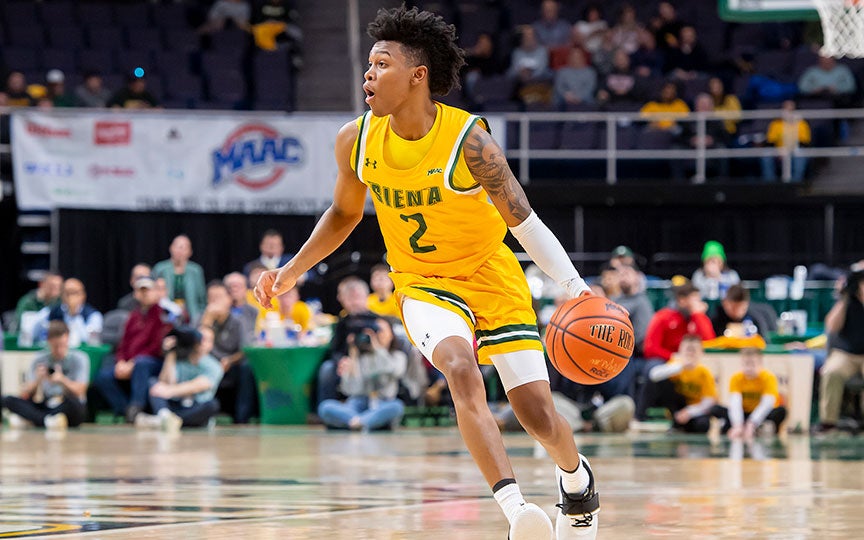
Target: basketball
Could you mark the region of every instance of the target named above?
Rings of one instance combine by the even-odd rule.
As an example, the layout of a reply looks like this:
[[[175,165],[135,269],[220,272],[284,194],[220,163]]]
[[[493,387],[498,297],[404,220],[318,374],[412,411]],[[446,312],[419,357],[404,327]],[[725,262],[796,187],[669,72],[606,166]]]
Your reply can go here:
[[[567,301],[556,310],[547,326],[545,340],[547,353],[555,369],[568,379],[581,384],[592,385],[603,383],[615,377],[626,367],[633,352],[634,344],[634,331],[627,311],[611,300],[598,296],[584,296]]]

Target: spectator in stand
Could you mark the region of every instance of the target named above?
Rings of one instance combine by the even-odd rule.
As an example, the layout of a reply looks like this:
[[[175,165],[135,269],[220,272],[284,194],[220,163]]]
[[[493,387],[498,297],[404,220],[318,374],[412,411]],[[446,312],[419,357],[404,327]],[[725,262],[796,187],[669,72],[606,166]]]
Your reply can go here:
[[[598,52],[602,45],[604,36],[607,32],[608,28],[608,24],[603,18],[600,6],[599,4],[590,4],[585,8],[582,20],[575,23],[574,28],[577,38],[579,44],[592,55]]]
[[[678,18],[675,8],[670,1],[663,1],[658,4],[658,11],[656,16],[651,19],[651,27],[654,31],[655,39],[659,48],[665,50],[678,47],[679,43],[679,38],[681,30],[684,25]]]
[[[742,371],[735,373],[730,380],[728,408],[720,406],[715,406],[713,415],[724,421],[723,432],[728,434],[730,439],[751,439],[759,432],[765,435],[773,435],[778,433],[787,413],[786,409],[781,405],[777,377],[763,367],[762,351],[755,348],[741,349]]]
[[[48,271],[44,274],[37,287],[20,298],[16,306],[16,323],[17,325],[15,329],[6,329],[9,331],[19,331],[21,327],[21,323],[22,315],[27,312],[40,312],[44,307],[52,308],[60,302],[60,297],[63,285],[63,277],[57,273]]]
[[[244,265],[243,273],[249,277],[253,265],[262,265],[265,269],[270,270],[279,268],[288,262],[294,255],[284,252],[284,241],[281,233],[273,229],[268,229],[263,234],[259,246],[260,256]]]
[[[601,43],[598,49],[591,55],[591,62],[598,73],[604,76],[614,70],[614,57],[617,49],[613,41],[611,30],[605,30],[601,37]]]
[[[354,276],[349,276],[341,281],[338,286],[337,298],[343,309],[344,313],[336,324],[327,354],[318,371],[317,387],[317,399],[316,406],[327,399],[336,399],[338,395],[339,378],[338,367],[344,359],[348,357],[349,347],[348,336],[375,327],[375,321],[380,317],[368,310],[369,287],[366,282]]]
[[[83,81],[75,90],[75,95],[78,107],[85,107],[102,108],[106,107],[112,95],[111,91],[103,86],[103,80],[101,74],[95,71],[89,71],[83,74]]]
[[[475,44],[467,48],[465,52],[465,65],[462,73],[466,95],[472,95],[473,90],[478,80],[482,77],[487,77],[501,73],[502,67],[494,43],[493,38],[489,33],[483,32],[478,35]]]
[[[688,149],[697,149],[702,143],[706,149],[727,148],[729,136],[723,121],[708,119],[705,123],[705,131],[704,140],[700,140],[698,132],[698,126],[696,122],[684,122],[680,134],[675,143],[676,147]],[[669,164],[673,178],[680,180],[684,179],[689,171],[695,170],[695,163],[687,160],[672,159]],[[694,112],[713,113],[715,109],[713,97],[705,93],[701,93],[696,96],[694,103]],[[713,173],[721,178],[728,177],[728,162],[726,158],[706,160],[706,169],[714,169]]]
[[[207,305],[201,319],[200,326],[211,329],[213,334],[211,355],[217,359],[224,374],[218,386],[218,397],[226,411],[233,417],[235,423],[247,424],[254,415],[257,403],[255,378],[242,350],[248,343],[246,339],[247,334],[243,322],[231,313],[232,299],[227,287],[221,281],[212,281],[207,288]]]
[[[185,309],[168,297],[167,285],[165,279],[160,277],[155,279],[155,288],[158,300],[158,304],[165,313],[168,321],[173,325],[188,324],[189,320],[189,316]]]
[[[769,304],[751,304],[749,291],[738,283],[729,287],[723,299],[712,317],[712,323],[716,336],[722,336],[731,325],[743,325],[743,329],[746,334],[754,331],[767,340],[770,333],[777,331],[777,315]]]
[[[631,68],[630,57],[623,49],[617,49],[613,56],[613,69],[603,77],[597,96],[597,100],[602,103],[636,103],[643,100],[636,77]]]
[[[254,341],[256,322],[258,315],[258,309],[253,305],[249,304],[249,295],[248,284],[246,276],[239,272],[233,272],[225,276],[223,282],[228,290],[232,300],[231,313],[243,323],[246,336],[246,343],[251,343]]]
[[[520,97],[526,102],[535,101],[549,101],[551,97],[551,85],[552,73],[549,68],[549,53],[546,47],[538,43],[533,27],[523,27],[520,46],[513,50],[508,75],[517,84]]]
[[[692,334],[699,336],[702,340],[708,340],[716,337],[710,320],[706,314],[707,306],[702,300],[698,289],[689,283],[673,288],[674,299],[672,305],[656,312],[649,323],[646,332],[644,343],[644,352],[647,359],[661,359],[658,363],[667,362],[678,349],[682,339],[685,335]]]
[[[801,94],[806,96],[823,97],[834,100],[847,99],[856,92],[856,83],[855,78],[849,67],[844,64],[837,63],[836,59],[830,56],[820,56],[817,64],[806,69],[797,82]]]
[[[249,28],[249,23],[251,15],[251,5],[245,0],[217,0],[212,6],[208,12],[206,22],[197,29],[200,34],[211,34],[220,31],[224,29],[228,21],[232,22],[235,27],[241,29]]]
[[[638,265],[636,262],[633,251],[629,247],[622,245],[618,245],[610,254],[610,258],[608,264],[614,268],[619,269],[623,266],[630,266],[635,269],[639,278],[639,285],[636,291],[645,291],[647,284],[647,279],[644,273],[638,269]]]
[[[635,74],[641,77],[661,76],[665,59],[663,53],[658,49],[655,35],[647,30],[642,30],[639,35],[639,47],[635,52],[631,54],[631,64]]]
[[[368,298],[367,304],[370,311],[381,316],[399,318],[402,316],[394,294],[394,285],[389,275],[390,269],[388,265],[380,263],[373,266],[370,272],[370,283],[372,291]]]
[[[290,321],[295,327],[299,327],[299,331],[302,332],[310,329],[312,325],[312,312],[308,305],[300,299],[300,295],[299,288],[295,286],[290,290],[278,296],[279,302],[279,312],[281,320],[287,323]]]
[[[541,4],[541,18],[533,23],[532,27],[534,35],[538,44],[548,49],[552,49],[562,47],[569,47],[571,36],[571,25],[566,21],[559,18],[560,6],[559,2],[555,0],[544,0]]]
[[[134,285],[134,293],[137,306],[130,314],[124,328],[123,333],[114,355],[107,356],[94,382],[95,385],[117,415],[125,415],[128,422],[132,422],[137,414],[147,405],[148,379],[158,374],[162,364],[162,340],[171,328],[165,313],[158,304],[158,294],[155,281],[149,276],[142,276],[137,279]]]
[[[589,103],[593,102],[597,84],[597,73],[588,63],[584,50],[574,48],[570,51],[567,65],[555,72],[554,80],[555,102],[558,107],[563,109],[569,106]]]
[[[117,308],[123,310],[131,312],[140,307],[135,297],[135,284],[139,278],[152,276],[152,270],[151,266],[145,263],[138,263],[132,267],[130,278],[130,287],[132,288],[132,292],[126,294],[118,301]]]
[[[614,296],[610,296],[610,299],[622,306],[629,312],[630,320],[633,326],[635,346],[633,355],[640,358],[644,356],[644,343],[649,323],[654,315],[654,311],[651,302],[642,288],[642,276],[634,265],[622,265],[617,269],[619,294]]]
[[[616,25],[612,28],[612,41],[616,49],[620,49],[627,55],[634,54],[640,45],[640,34],[644,29],[637,19],[636,11],[631,4],[625,4],[621,6]]]
[[[669,81],[664,84],[660,91],[659,100],[649,102],[642,107],[640,112],[647,118],[656,117],[660,117],[648,124],[648,129],[667,131],[671,131],[674,133],[680,133],[681,128],[674,119],[674,116],[683,116],[690,112],[690,109],[684,101],[677,97],[678,88],[676,83]]]
[[[724,247],[720,242],[713,240],[705,242],[701,258],[702,264],[701,268],[697,269],[692,276],[692,285],[698,289],[703,299],[714,300],[724,297],[727,290],[733,285],[740,283],[740,277],[736,271],[727,267],[727,261]]]
[[[2,400],[2,406],[10,410],[9,426],[15,428],[31,424],[53,430],[64,430],[69,426],[75,427],[81,424],[86,416],[86,395],[89,382],[89,357],[83,352],[70,350],[69,341],[69,329],[63,321],[51,321],[48,330],[48,350],[38,355],[32,363],[28,382],[23,386],[19,397],[5,396]]]
[[[696,31],[693,26],[688,25],[681,28],[678,46],[670,48],[666,57],[665,69],[670,76],[678,80],[694,80],[700,77],[710,69],[709,58],[703,47],[699,44]]]
[[[783,102],[783,117],[772,120],[768,127],[766,135],[766,143],[774,146],[783,154],[791,153],[791,181],[796,182],[803,181],[807,166],[808,157],[797,155],[793,152],[797,147],[810,145],[811,139],[811,130],[807,121],[794,115],[796,107],[794,100],[787,100]],[[777,180],[776,157],[771,155],[761,157],[762,178],[766,181],[773,182]]]
[[[76,348],[84,344],[94,345],[99,343],[102,330],[103,317],[101,313],[92,306],[86,302],[86,291],[83,283],[75,278],[70,278],[64,281],[61,294],[61,302],[53,307],[45,307],[40,312],[40,316],[46,329],[50,321],[60,320],[65,322],[69,329],[69,342],[71,347]]]
[[[636,413],[637,420],[645,421],[647,408],[658,406],[666,408],[673,414],[673,429],[690,433],[707,433],[710,427],[710,418],[718,397],[714,377],[708,368],[701,363],[703,353],[702,338],[698,335],[688,334],[682,338],[679,349],[670,362],[651,367],[640,398],[637,402]]]
[[[181,427],[203,427],[208,425],[211,420],[219,411],[219,402],[214,398],[222,376],[222,371],[218,362],[210,354],[214,338],[212,330],[206,327],[196,330],[189,327],[173,331],[173,335],[166,337],[164,345],[166,352],[165,363],[149,390],[149,401],[154,414],[139,413],[134,420],[137,428],[161,428],[169,433],[178,433]]]
[[[167,287],[167,297],[185,309],[191,321],[198,321],[206,303],[206,292],[204,272],[201,266],[190,260],[193,253],[191,241],[184,233],[174,238],[169,248],[170,258],[157,263],[153,268],[153,277],[164,279]]]
[[[52,69],[46,73],[46,97],[51,100],[54,107],[75,107],[76,103],[75,98],[65,93],[65,75],[60,69]]]
[[[742,107],[736,95],[726,93],[723,81],[718,77],[712,77],[709,81],[708,87],[710,95],[713,101],[713,110],[716,112],[722,112],[731,114],[734,117],[724,120],[724,126],[729,136],[734,135],[737,131],[737,125]]]
[[[819,399],[819,411],[820,423],[815,432],[822,435],[835,431],[839,419],[845,384],[851,378],[858,373],[864,375],[864,270],[856,270],[849,275],[835,304],[825,318],[825,331],[832,335],[830,353],[821,371]]]
[[[106,107],[116,108],[137,109],[147,109],[160,107],[158,100],[147,90],[147,82],[142,71],[140,75],[132,74],[127,75],[127,82],[126,86],[115,93],[113,95],[106,105]]]
[[[339,361],[337,371],[340,378],[340,392],[349,397],[344,403],[334,399],[323,400],[318,407],[318,415],[327,427],[367,431],[395,425],[404,413],[404,402],[397,397],[399,389],[399,380],[407,369],[407,357],[405,352],[399,348],[388,320],[380,318],[375,321],[375,328],[366,328],[348,336],[348,354]]]
[[[601,270],[599,278],[600,278],[600,284],[604,293],[603,296],[610,298],[620,296],[621,292],[620,283],[620,278],[618,268],[610,265],[605,265]]]
[[[283,0],[266,0],[255,5],[252,12],[251,21],[244,29],[252,33],[257,46],[264,50],[273,51],[281,48],[289,50],[292,57],[292,63],[295,68],[302,67],[302,47],[303,33],[298,23],[299,16],[297,10]]]
[[[26,107],[33,106],[37,103],[27,90],[27,84],[26,79],[23,73],[17,71],[13,71],[8,74],[5,92],[6,98],[6,105],[10,107]]]

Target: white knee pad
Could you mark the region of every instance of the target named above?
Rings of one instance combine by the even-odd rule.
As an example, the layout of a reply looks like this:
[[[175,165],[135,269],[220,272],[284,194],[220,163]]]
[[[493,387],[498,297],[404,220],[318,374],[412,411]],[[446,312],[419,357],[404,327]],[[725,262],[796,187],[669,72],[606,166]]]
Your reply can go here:
[[[428,360],[434,364],[433,355],[435,349],[440,342],[449,337],[462,337],[473,349],[474,336],[472,331],[460,316],[448,310],[433,304],[410,298],[405,298],[402,304],[402,312],[406,332],[414,344]]]

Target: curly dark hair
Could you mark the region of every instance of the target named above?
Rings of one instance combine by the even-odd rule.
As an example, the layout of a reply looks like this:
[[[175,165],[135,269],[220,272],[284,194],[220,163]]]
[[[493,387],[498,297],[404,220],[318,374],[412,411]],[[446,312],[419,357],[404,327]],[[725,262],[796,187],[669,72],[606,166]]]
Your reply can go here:
[[[419,10],[415,7],[408,10],[404,5],[397,8],[379,10],[375,19],[368,25],[367,32],[376,41],[397,41],[402,47],[404,52],[416,66],[425,65],[429,71],[428,77],[430,90],[433,95],[446,96],[451,90],[460,88],[459,71],[465,65],[464,52],[456,43],[456,28],[444,21],[442,17],[433,13]]]

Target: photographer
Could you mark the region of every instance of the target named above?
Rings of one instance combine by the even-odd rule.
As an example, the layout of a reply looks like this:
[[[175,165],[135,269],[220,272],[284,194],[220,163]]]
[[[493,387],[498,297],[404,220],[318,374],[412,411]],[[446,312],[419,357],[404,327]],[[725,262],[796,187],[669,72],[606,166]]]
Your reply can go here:
[[[368,431],[391,425],[403,415],[404,403],[397,396],[400,378],[406,370],[407,356],[395,342],[391,325],[386,319],[377,319],[375,327],[358,330],[348,336],[348,355],[340,360],[337,370],[341,380],[340,391],[349,397],[344,403],[334,399],[325,400],[319,405],[318,413],[325,425],[329,427]]]
[[[363,281],[355,276],[349,276],[340,281],[337,290],[337,299],[343,308],[343,313],[335,326],[326,359],[319,368],[317,380],[316,406],[328,399],[336,399],[338,395],[339,379],[338,366],[348,355],[349,348],[348,337],[358,330],[371,327],[379,316],[369,311],[367,304],[369,293],[369,286]]]
[[[857,373],[864,373],[864,302],[864,270],[858,270],[849,275],[837,301],[825,318],[825,330],[831,337],[832,348],[821,373],[819,405],[820,423],[816,430],[817,434],[833,431],[839,418],[845,383]]]
[[[165,339],[163,345],[166,352],[163,366],[158,380],[154,379],[149,391],[150,404],[155,415],[140,413],[136,416],[135,425],[140,428],[161,428],[172,433],[178,431],[182,426],[191,427],[204,427],[219,411],[219,403],[214,397],[223,373],[220,363],[209,354],[213,347],[214,335],[212,329],[205,327],[196,330],[190,327],[175,328]]]
[[[86,414],[86,395],[89,379],[89,357],[80,351],[69,351],[69,329],[63,321],[53,321],[49,324],[47,337],[49,350],[36,358],[32,364],[30,380],[22,389],[20,397],[7,396],[2,399],[2,405],[12,413],[9,420],[10,427],[22,427],[29,421],[34,425],[51,429],[64,430],[68,426],[76,427],[84,421]]]

